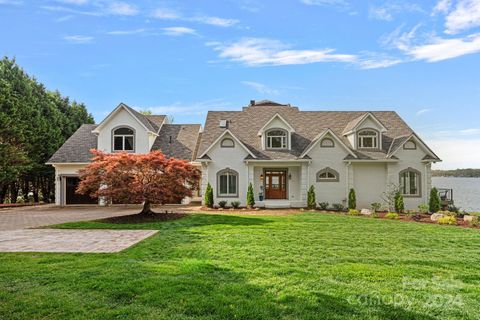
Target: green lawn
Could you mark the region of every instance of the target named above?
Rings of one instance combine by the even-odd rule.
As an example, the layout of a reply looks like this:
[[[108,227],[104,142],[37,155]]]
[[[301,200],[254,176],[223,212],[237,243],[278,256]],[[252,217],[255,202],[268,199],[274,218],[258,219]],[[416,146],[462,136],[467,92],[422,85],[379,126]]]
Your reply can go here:
[[[48,254],[44,253],[0,254],[0,319],[63,319],[67,318],[132,319],[416,319],[480,319],[480,231],[471,229],[336,215],[309,213],[285,216],[194,215],[174,221],[133,225],[115,225],[96,222],[70,223],[60,227],[69,228],[160,229],[159,233],[131,248],[116,254]]]

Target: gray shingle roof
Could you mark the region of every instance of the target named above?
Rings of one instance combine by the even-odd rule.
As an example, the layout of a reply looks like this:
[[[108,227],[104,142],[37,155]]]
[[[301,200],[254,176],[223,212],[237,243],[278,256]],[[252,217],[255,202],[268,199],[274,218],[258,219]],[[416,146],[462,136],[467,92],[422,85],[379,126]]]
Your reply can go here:
[[[98,126],[95,124],[83,124],[55,153],[46,163],[83,163],[90,162],[91,155],[90,150],[97,148],[97,136],[91,132]]]
[[[172,157],[184,160],[194,160],[196,157],[197,142],[201,125],[197,124],[164,124],[161,129],[159,135],[156,139],[152,147],[152,150],[160,150],[168,157]]]
[[[147,120],[152,123],[153,127],[157,129],[156,130],[155,132],[159,132],[158,131],[162,125],[166,117],[166,115],[146,115]]]
[[[125,104],[123,104],[144,126],[149,130],[156,133],[158,132],[159,126],[152,120],[151,122],[146,115],[144,115]]]
[[[219,127],[219,120],[223,119],[228,120],[228,129],[249,148],[252,153],[260,160],[296,160],[317,135],[329,128],[348,146],[351,146],[348,140],[343,134],[345,128],[364,116],[369,111],[301,111],[296,107],[261,104],[261,106],[255,105],[243,108],[243,111],[212,111],[208,113],[205,126],[200,145],[198,156],[202,155],[207,149],[226,129]],[[257,132],[277,113],[282,116],[296,131],[292,135],[292,150],[284,151],[276,151],[262,150],[261,140]],[[383,143],[382,148],[379,152],[369,151],[355,151],[360,159],[374,159],[385,158],[394,138],[411,134],[413,131],[400,117],[395,111],[373,111],[372,114],[388,129],[383,135]]]

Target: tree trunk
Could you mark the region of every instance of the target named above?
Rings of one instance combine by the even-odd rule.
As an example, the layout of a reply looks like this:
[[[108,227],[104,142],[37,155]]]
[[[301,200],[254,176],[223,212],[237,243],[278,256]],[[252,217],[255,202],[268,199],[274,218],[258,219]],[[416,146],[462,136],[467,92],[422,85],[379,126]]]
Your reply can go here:
[[[5,200],[5,198],[7,194],[8,188],[8,184],[2,184],[0,187],[0,204],[3,204]]]
[[[146,215],[155,213],[151,210],[151,205],[150,201],[146,200],[147,201],[144,201],[143,207],[141,213],[142,214],[146,214]]]
[[[33,197],[35,203],[38,203],[39,201],[39,187],[38,189],[39,183],[39,178],[34,178],[32,185]]]
[[[10,202],[12,203],[16,203],[17,201],[19,189],[18,185],[15,183],[11,183],[10,186]]]

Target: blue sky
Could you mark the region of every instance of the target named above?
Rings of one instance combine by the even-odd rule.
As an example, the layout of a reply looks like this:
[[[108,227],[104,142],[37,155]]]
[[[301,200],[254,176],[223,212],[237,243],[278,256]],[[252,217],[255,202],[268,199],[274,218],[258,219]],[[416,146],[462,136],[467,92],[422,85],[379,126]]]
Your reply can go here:
[[[480,0],[398,1],[302,0],[263,1],[251,0],[156,1],[75,0],[0,0],[0,54],[16,58],[18,63],[48,87],[85,104],[98,122],[121,101],[133,107],[173,115],[176,123],[203,123],[207,110],[238,110],[252,99],[266,99],[293,104],[304,110],[395,110],[431,145],[445,161],[436,168],[480,167]]]

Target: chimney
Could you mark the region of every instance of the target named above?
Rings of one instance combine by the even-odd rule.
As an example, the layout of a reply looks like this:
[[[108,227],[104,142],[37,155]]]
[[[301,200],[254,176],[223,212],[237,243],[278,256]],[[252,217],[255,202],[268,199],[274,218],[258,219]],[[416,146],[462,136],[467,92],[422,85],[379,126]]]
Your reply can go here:
[[[250,106],[254,106],[255,104],[255,100],[250,100]]]

